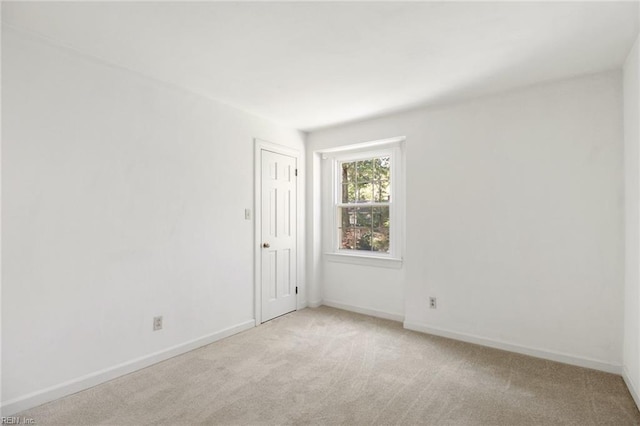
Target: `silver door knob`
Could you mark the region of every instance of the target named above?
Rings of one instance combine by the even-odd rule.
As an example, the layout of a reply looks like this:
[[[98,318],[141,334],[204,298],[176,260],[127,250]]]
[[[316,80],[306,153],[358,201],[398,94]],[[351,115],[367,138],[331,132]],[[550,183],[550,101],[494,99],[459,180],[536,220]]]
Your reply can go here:
[[[270,244],[268,243],[263,243],[263,248],[270,248]]]

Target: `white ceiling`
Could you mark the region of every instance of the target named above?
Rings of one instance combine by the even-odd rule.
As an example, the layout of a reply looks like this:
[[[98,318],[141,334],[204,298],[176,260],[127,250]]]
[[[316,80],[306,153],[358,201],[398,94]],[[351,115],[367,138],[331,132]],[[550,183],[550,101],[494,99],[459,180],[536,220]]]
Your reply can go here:
[[[352,3],[241,3],[179,2],[103,3],[3,2],[2,23],[41,34],[54,41],[109,62],[182,87],[267,118],[305,131],[399,110],[485,94],[544,81],[620,67],[638,32],[638,2],[510,3],[506,2]]]

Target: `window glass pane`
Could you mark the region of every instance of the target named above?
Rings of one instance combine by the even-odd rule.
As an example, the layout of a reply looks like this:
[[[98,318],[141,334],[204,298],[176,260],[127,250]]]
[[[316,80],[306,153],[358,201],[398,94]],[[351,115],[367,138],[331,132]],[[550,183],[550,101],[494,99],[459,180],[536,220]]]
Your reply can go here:
[[[356,239],[356,250],[364,250],[371,251],[372,231],[372,207],[365,207],[363,208],[357,208]]]
[[[389,207],[373,207],[372,211],[373,231],[371,241],[371,250],[379,252],[389,252]]]
[[[355,200],[355,192],[354,187],[352,184],[344,183],[342,184],[341,193],[341,198],[338,202],[347,203],[353,203]]]
[[[356,178],[359,183],[364,182],[370,181],[373,179],[374,159],[368,160],[358,161],[356,167]]]
[[[390,202],[390,183],[387,179],[387,181],[377,181],[372,184],[373,188],[373,202]]]
[[[348,181],[355,182],[356,178],[356,163],[354,162],[343,162],[345,163],[341,163],[342,169],[342,178],[343,182]]]
[[[383,225],[384,219],[380,218],[385,214],[381,211],[386,209],[387,213],[386,228],[387,226],[386,240],[388,240],[388,208],[358,207],[340,207],[338,210],[340,249],[369,251],[373,250],[380,251],[380,249],[374,248],[374,242],[385,238],[377,237],[374,228],[374,224]],[[384,251],[388,251],[388,242],[383,243],[383,248],[387,247]]]
[[[342,174],[341,178],[342,182],[342,197],[340,201],[343,203],[353,203],[357,201],[356,196],[356,181],[355,176],[356,164],[354,161],[349,163],[341,163],[342,169]]]
[[[371,228],[355,228],[356,238],[356,244],[355,249],[360,250],[371,251]]]
[[[357,198],[356,202],[360,203],[365,202],[369,202],[373,201],[373,183],[369,182],[362,183],[358,181],[357,189],[358,187]]]
[[[356,213],[356,208],[348,208],[342,207],[338,209],[339,236],[340,242],[339,249],[354,249],[356,245],[355,233]]]
[[[387,155],[387,157],[380,157],[373,160],[374,164],[374,169],[373,180],[390,180],[390,159]]]
[[[342,171],[341,176],[342,188],[341,186],[342,194],[340,202],[345,203],[390,202],[390,158],[387,156],[364,160],[340,163]]]
[[[356,222],[355,226],[362,228],[372,228],[372,207],[357,207],[356,210]]]

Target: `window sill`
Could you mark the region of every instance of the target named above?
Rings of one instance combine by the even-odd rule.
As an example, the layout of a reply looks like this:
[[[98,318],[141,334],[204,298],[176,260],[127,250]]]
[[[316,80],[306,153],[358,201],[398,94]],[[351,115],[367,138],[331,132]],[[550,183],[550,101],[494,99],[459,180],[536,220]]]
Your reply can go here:
[[[325,253],[324,255],[327,261],[331,262],[353,264],[367,266],[382,267],[386,268],[399,269],[403,267],[403,260],[400,258],[394,258],[378,256],[371,256],[354,254],[332,253]]]

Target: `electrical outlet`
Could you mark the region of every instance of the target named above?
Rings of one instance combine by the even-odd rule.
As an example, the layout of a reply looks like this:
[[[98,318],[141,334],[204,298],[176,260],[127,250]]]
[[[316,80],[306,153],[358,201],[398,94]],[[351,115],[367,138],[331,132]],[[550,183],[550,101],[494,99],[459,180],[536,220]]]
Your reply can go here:
[[[429,307],[432,309],[436,309],[437,307],[437,301],[436,297],[429,297]]]
[[[163,318],[162,316],[158,316],[153,318],[153,329],[154,331],[161,330],[163,327]]]

